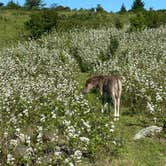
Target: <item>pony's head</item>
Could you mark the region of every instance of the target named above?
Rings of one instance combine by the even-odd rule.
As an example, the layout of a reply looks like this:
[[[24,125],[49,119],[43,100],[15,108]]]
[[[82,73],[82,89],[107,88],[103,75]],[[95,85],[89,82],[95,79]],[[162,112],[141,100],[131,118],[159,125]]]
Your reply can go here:
[[[82,94],[85,95],[91,91],[91,90],[97,86],[97,81],[94,77],[90,77],[92,78],[89,78],[86,82],[84,89],[82,90]]]

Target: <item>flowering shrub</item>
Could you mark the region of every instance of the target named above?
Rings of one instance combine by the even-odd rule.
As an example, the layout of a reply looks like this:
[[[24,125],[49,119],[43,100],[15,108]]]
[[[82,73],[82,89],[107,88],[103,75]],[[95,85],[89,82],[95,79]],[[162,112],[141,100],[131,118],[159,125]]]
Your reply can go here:
[[[93,107],[90,107],[87,100],[82,95],[80,91],[79,85],[76,79],[78,75],[79,68],[74,57],[69,54],[66,49],[55,48],[54,45],[54,40],[60,44],[61,40],[57,41],[54,37],[52,41],[42,39],[38,41],[31,41],[20,44],[14,48],[5,49],[0,52],[0,64],[1,62],[0,73],[1,78],[0,85],[0,114],[1,128],[0,132],[1,138],[0,140],[1,144],[0,148],[1,152],[0,161],[2,165],[6,164],[10,165],[33,164],[37,165],[44,164],[56,164],[60,163],[64,165],[80,162],[84,157],[89,158],[94,156],[99,146],[105,146],[105,142],[109,140],[113,141],[112,134],[113,129],[110,117],[106,117]],[[97,118],[101,114],[102,119]]]

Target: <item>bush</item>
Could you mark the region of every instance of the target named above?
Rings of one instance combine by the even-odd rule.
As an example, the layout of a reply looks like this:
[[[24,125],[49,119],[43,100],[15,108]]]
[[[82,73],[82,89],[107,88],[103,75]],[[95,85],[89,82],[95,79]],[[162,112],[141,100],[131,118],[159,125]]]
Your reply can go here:
[[[118,18],[116,18],[115,21],[115,27],[118,29],[122,29],[123,28],[123,24],[121,20]]]
[[[141,30],[145,28],[146,26],[146,21],[144,16],[143,13],[137,13],[137,15],[136,16],[131,18],[130,21],[130,30],[132,31],[137,30]]]
[[[30,20],[25,23],[26,29],[30,31],[30,35],[32,38],[36,38],[40,37],[43,33],[47,32],[51,32],[49,31],[54,27],[56,27],[57,23],[57,19],[58,17],[56,12],[52,10],[42,10],[44,11],[39,11],[41,12],[31,14],[30,19]]]
[[[165,24],[166,22],[166,18],[165,20],[166,14],[166,13],[157,11],[143,11],[145,12],[140,12],[135,15],[137,16],[135,16],[130,19],[130,26],[131,24],[130,29],[131,31],[136,30],[142,30],[146,28],[156,28],[160,26]]]

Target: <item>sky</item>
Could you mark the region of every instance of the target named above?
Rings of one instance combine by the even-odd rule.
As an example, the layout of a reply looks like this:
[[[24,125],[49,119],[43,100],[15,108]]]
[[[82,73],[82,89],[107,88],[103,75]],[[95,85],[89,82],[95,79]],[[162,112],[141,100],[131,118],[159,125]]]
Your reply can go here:
[[[42,0],[43,2],[47,4],[48,7],[52,4],[54,3],[59,5],[68,6],[73,9],[75,8],[79,9],[80,8],[84,8],[88,9],[89,8],[95,7],[98,5],[96,4],[101,4],[101,5],[104,9],[108,11],[112,11],[115,12],[120,10],[122,4],[123,2],[127,10],[131,9],[132,4],[134,0]],[[148,9],[151,7],[156,10],[159,9],[166,9],[166,0],[142,0],[145,4],[145,8]],[[21,5],[23,5],[25,2],[25,0],[14,0],[12,1],[17,2]],[[0,2],[6,3],[10,1],[11,0],[0,0]]]

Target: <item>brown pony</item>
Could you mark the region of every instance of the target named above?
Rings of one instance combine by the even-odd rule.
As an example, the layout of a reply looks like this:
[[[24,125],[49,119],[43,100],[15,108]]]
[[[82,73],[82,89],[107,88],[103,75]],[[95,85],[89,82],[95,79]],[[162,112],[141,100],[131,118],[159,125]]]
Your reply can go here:
[[[119,118],[119,113],[120,101],[122,89],[122,83],[120,77],[115,75],[96,75],[98,76],[93,76],[89,78],[86,82],[85,86],[82,92],[84,95],[88,93],[91,89],[95,88],[99,89],[102,99],[102,112],[104,112],[104,106],[107,101],[108,103],[108,109],[110,112],[110,108],[111,100],[112,99],[114,107],[114,116],[115,120],[118,120]]]

